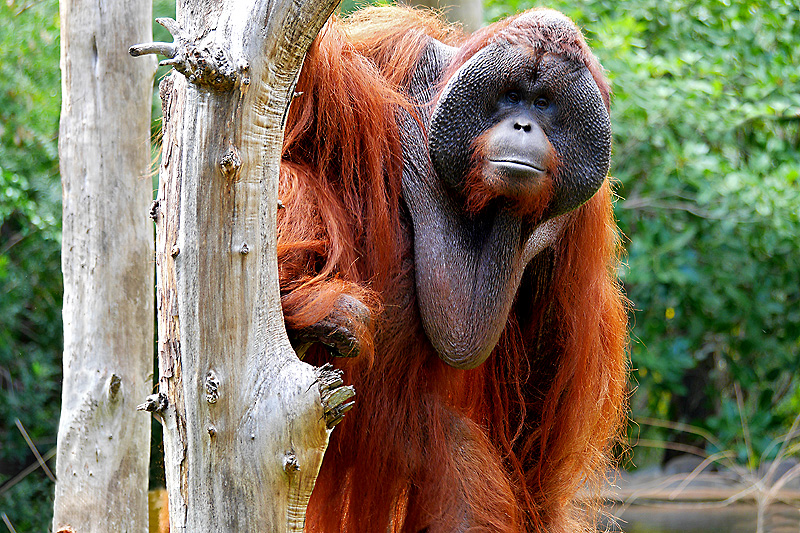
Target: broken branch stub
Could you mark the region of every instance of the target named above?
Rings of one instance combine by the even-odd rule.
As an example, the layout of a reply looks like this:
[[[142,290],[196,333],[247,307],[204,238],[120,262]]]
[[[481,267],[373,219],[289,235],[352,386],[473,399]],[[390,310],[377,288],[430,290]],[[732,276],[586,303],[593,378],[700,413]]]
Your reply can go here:
[[[234,61],[226,48],[210,40],[202,40],[196,43],[192,42],[178,22],[170,18],[160,18],[156,20],[168,30],[174,39],[173,43],[154,42],[130,46],[129,54],[135,57],[147,54],[156,54],[168,57],[158,64],[162,66],[172,66],[192,83],[222,91],[231,90],[240,82],[244,85],[251,83],[246,73],[249,66],[247,60]]]
[[[323,405],[326,425],[328,429],[332,429],[337,424],[342,421],[344,414],[354,406],[354,402],[350,401],[355,395],[355,389],[351,386],[345,386],[342,377],[342,371],[338,369],[334,369],[331,364],[326,364],[318,369],[318,385]]]

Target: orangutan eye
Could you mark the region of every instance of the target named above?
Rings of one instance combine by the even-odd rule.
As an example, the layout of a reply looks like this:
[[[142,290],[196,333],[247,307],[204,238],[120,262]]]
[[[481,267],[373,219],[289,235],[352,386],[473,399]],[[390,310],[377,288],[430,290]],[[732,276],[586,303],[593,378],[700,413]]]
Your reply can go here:
[[[538,109],[543,110],[548,108],[550,104],[549,100],[547,98],[543,97],[537,97],[534,102],[534,106]]]
[[[517,104],[522,100],[522,96],[520,92],[515,90],[511,90],[506,93],[505,96],[506,101],[512,104]]]

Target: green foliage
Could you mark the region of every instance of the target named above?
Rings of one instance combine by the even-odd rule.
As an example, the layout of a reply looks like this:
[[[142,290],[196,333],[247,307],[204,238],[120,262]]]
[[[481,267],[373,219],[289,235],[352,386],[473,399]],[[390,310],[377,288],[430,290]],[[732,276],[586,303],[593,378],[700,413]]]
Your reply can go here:
[[[627,241],[627,267],[622,274],[628,295],[634,303],[632,359],[634,385],[633,414],[694,423],[712,431],[727,447],[738,450],[742,461],[749,457],[742,438],[742,417],[747,421],[756,453],[790,424],[796,411],[800,357],[800,168],[798,161],[800,142],[800,21],[794,1],[762,0],[752,2],[664,0],[578,1],[550,3],[578,22],[610,76],[614,92],[612,110],[615,138],[612,173],[621,183],[617,214]],[[488,11],[494,18],[533,5],[491,0]],[[680,407],[682,400],[704,398],[699,421]],[[699,369],[704,377],[699,386],[686,375]],[[735,401],[734,383],[742,389],[742,402]]]
[[[18,417],[42,454],[55,446],[60,407],[62,335],[61,309],[63,292],[60,259],[61,188],[59,179],[57,147],[60,94],[58,0],[6,0],[0,4],[0,158],[0,444],[0,487],[35,460],[14,422]],[[0,492],[0,512],[6,512],[17,531],[47,531],[52,514],[52,484],[39,469],[15,485]],[[155,0],[154,16],[174,16],[174,0]],[[154,25],[154,31],[160,40],[171,40],[162,26]]]
[[[0,50],[4,51],[0,65],[0,443],[0,484],[5,482],[34,459],[13,421],[18,417],[42,453],[54,446],[59,413],[61,340],[60,205],[60,184],[58,179],[57,132],[60,103],[58,5],[53,1],[35,3],[7,1],[0,4]],[[0,509],[7,513],[18,531],[45,530],[52,509],[52,486],[40,471],[0,495]]]
[[[158,66],[154,81],[154,89],[152,97],[152,105],[151,116],[152,120],[151,131],[152,137],[154,141],[154,148],[160,147],[162,118],[161,102],[158,90],[158,85],[163,78],[172,70],[172,67],[162,66]],[[153,0],[153,19],[165,17],[172,18],[176,18],[176,11],[175,0]],[[170,42],[174,39],[163,26],[154,22],[152,30],[153,32],[153,40],[156,42]],[[154,168],[157,168],[157,164],[159,157],[159,153],[154,153]],[[157,190],[157,176],[154,174],[154,191]],[[162,57],[158,57],[159,61],[165,59]]]

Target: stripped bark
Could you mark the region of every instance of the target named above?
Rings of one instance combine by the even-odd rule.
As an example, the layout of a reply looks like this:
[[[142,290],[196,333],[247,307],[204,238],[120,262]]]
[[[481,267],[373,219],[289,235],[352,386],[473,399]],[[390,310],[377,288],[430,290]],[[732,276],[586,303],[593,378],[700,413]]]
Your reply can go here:
[[[62,411],[58,434],[57,475],[53,524],[53,531],[108,532],[146,532],[150,418],[135,411],[135,404],[152,390],[153,332],[153,230],[146,211],[152,197],[150,166],[150,101],[155,64],[152,60],[134,64],[125,54],[128,45],[151,38],[151,5],[149,0],[110,0],[106,2],[67,0],[61,2],[61,33],[62,105],[59,146],[63,196],[64,361]]]
[[[277,278],[276,239],[277,182],[285,118],[306,49],[334,8],[335,1],[248,1],[178,0],[177,20],[158,20],[174,35],[175,43],[148,43],[131,48],[131,54],[164,53],[175,70],[160,86],[164,115],[162,163],[158,199],[152,210],[157,230],[159,392],[142,407],[159,412],[164,424],[164,444],[171,531],[302,531],[306,508],[332,428],[349,404],[353,393],[334,372],[309,366],[297,358],[285,334]]]

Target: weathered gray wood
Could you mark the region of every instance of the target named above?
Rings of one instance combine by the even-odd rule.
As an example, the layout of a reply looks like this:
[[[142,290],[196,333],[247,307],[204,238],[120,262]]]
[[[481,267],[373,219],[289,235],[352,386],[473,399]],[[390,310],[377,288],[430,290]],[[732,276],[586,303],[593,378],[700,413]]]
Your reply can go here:
[[[59,146],[63,190],[64,364],[62,411],[58,435],[57,476],[53,525],[54,531],[107,532],[147,532],[147,505],[150,417],[135,410],[135,405],[152,390],[153,329],[153,229],[146,212],[152,196],[150,165],[150,101],[155,64],[152,60],[133,62],[126,54],[129,44],[150,39],[152,14],[149,0],[112,0],[106,1],[66,0],[61,2],[62,107]]]
[[[335,6],[336,0],[295,2],[182,0],[177,7],[177,21],[159,20],[176,37],[173,45],[144,44],[133,48],[131,54],[167,53],[176,70],[161,85],[164,114],[163,148],[158,201],[153,210],[156,219],[159,322],[159,396],[150,400],[148,408],[158,411],[164,422],[165,460],[171,532],[215,531],[262,532],[302,531],[305,511],[328,440],[326,417],[333,420],[344,402],[334,400],[324,405],[328,390],[320,381],[332,377],[298,360],[286,337],[277,283],[276,236],[277,184],[284,121],[305,51]]]

